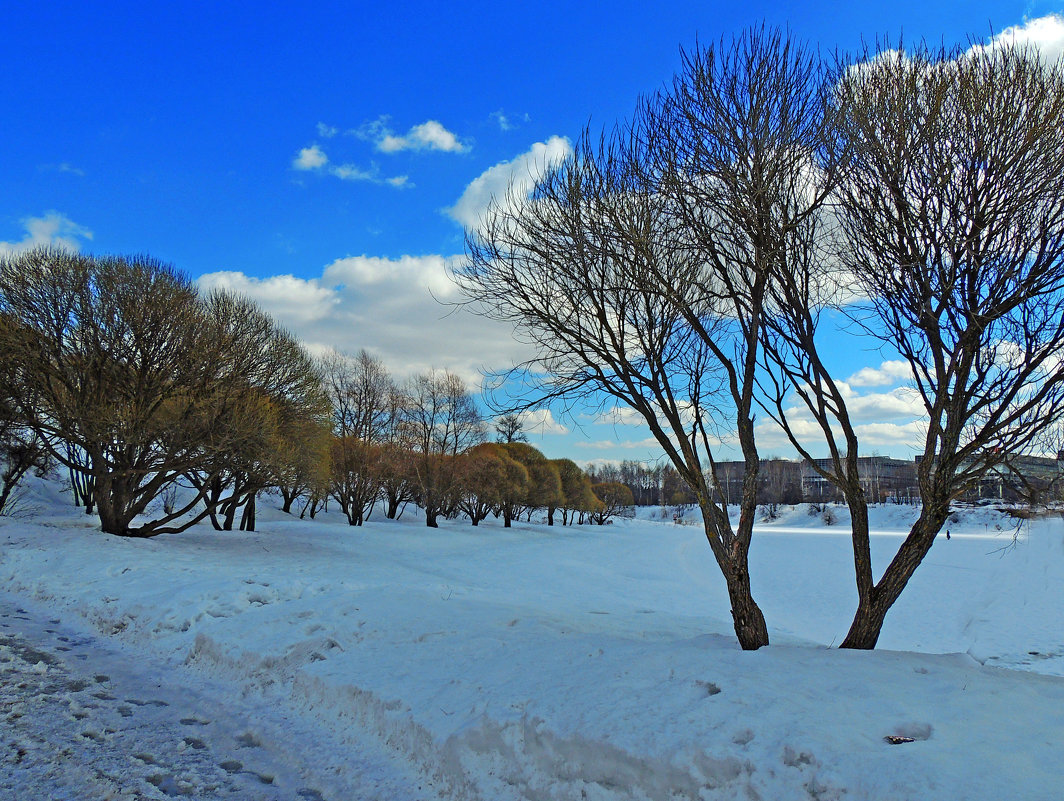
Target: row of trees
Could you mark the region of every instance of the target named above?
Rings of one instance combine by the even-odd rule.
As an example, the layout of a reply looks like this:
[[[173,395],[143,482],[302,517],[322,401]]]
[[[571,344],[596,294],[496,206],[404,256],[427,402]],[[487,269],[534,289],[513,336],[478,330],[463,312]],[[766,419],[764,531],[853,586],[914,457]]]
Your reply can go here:
[[[756,29],[716,46],[683,55],[683,69],[669,86],[641,101],[632,120],[599,137],[586,130],[572,156],[546,173],[529,196],[500,196],[467,242],[468,258],[453,273],[466,298],[485,314],[511,323],[538,352],[514,371],[530,390],[525,407],[560,399],[623,404],[638,412],[701,507],[706,537],[728,587],[736,636],[744,649],[769,643],[765,619],[752,594],[748,559],[760,480],[755,420],[772,419],[806,460],[814,447],[830,455],[815,467],[850,506],[857,608],[843,647],[874,648],[886,615],[935,541],[954,500],[1012,454],[1028,451],[1060,420],[1064,401],[1064,69],[1020,48],[880,50],[830,64],[780,31]],[[922,513],[887,565],[873,571],[866,500],[858,467],[860,410],[831,367],[830,351],[845,334],[904,359],[926,415],[917,476]],[[734,439],[745,461],[738,524],[733,527],[719,491],[715,450],[724,436]]]
[[[403,504],[414,501],[423,509],[427,525],[435,528],[440,517],[468,516],[474,526],[491,514],[502,518],[506,527],[523,514],[544,511],[551,526],[560,511],[562,525],[593,518],[600,523],[618,511],[611,504],[609,514],[584,472],[571,459],[550,460],[525,442],[519,417],[503,416],[494,426],[500,442],[487,443],[483,418],[460,378],[447,372],[432,372],[415,377],[403,386],[393,381],[381,361],[362,351],[352,358],[336,353],[325,360],[323,371],[334,414],[328,474],[320,477],[317,489],[307,488],[308,499],[330,497],[336,501],[352,525],[361,525],[378,503],[384,503],[389,519],[400,515]],[[283,489],[287,510],[298,488]]]
[[[520,515],[543,509],[552,525],[559,510],[563,524],[587,518],[602,522],[617,511],[617,491],[600,489],[610,502],[599,500],[582,470],[570,460],[548,460],[524,441],[519,417],[503,417],[496,426],[503,443],[486,443],[483,417],[461,379],[447,372],[429,372],[399,386],[379,361],[363,351],[351,359],[337,353],[320,363],[310,358],[293,338],[250,301],[225,293],[200,294],[186,277],[149,258],[94,257],[45,248],[6,258],[0,268],[0,513],[25,473],[58,464],[68,472],[76,503],[99,515],[104,532],[142,537],[181,531],[207,517],[219,529],[255,528],[256,497],[268,490],[277,492],[287,513],[299,503],[305,515],[333,499],[352,525],[360,525],[379,502],[392,519],[411,501],[423,507],[429,527],[441,517],[467,513],[475,526],[489,513],[503,517],[507,526]]]
[[[637,506],[649,506],[686,505],[695,503],[695,498],[690,488],[671,465],[657,464],[648,464],[633,460],[624,460],[618,463],[609,462],[589,464],[585,470],[593,483],[614,483],[623,484],[632,493],[633,503]]]

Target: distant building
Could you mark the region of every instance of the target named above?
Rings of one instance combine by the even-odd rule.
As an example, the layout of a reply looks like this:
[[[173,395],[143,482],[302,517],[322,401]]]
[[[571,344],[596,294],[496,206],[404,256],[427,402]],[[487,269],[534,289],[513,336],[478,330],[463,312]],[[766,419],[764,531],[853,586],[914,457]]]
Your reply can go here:
[[[1064,481],[1064,451],[1059,451],[1056,457],[1016,456],[1003,463],[991,468],[983,478],[974,494],[978,498],[998,498],[1008,501],[1019,501],[1027,503],[1042,503],[1050,499],[1051,494],[1059,497]]]
[[[830,466],[830,460],[823,459],[812,462],[793,460],[771,459],[761,461],[759,469],[758,503],[772,503],[791,504],[803,502],[840,502],[844,499],[838,489],[819,474],[813,465],[824,467]],[[915,467],[914,462],[879,456],[858,458],[858,471],[869,502],[912,502],[919,497],[916,485]],[[739,461],[719,462],[716,466],[717,488],[721,496],[729,505],[740,502],[746,463]]]
[[[919,498],[916,475],[915,462],[881,456],[858,457],[858,474],[868,501],[872,503],[892,502],[911,503]],[[835,486],[822,477],[815,467],[830,469],[831,459],[817,459],[802,463],[802,487],[805,500],[812,502],[843,501],[842,495]]]
[[[977,487],[965,496],[964,500],[973,501],[986,498],[999,498],[1009,501],[1041,503],[1053,496],[1059,497],[1064,489],[1064,449],[1054,457],[1018,456],[990,470]],[[837,488],[817,471],[817,467],[830,470],[831,459],[801,460],[767,459],[760,462],[758,488],[758,503],[841,502],[845,500]],[[906,460],[880,456],[858,457],[858,472],[867,500],[871,503],[919,503],[919,496],[916,469],[919,459]],[[737,504],[741,498],[746,463],[738,461],[716,463],[716,489],[727,504]]]

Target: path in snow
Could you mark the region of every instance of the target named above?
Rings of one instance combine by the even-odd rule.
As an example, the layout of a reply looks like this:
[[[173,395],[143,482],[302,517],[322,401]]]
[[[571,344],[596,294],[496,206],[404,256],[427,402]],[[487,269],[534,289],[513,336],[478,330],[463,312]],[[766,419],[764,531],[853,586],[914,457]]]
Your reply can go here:
[[[344,740],[263,700],[241,697],[235,686],[203,679],[190,671],[141,656],[48,617],[10,595],[0,592],[0,797],[60,801],[89,798],[122,801],[179,797],[300,801],[328,801],[350,799],[437,799],[431,786],[375,742],[354,732],[344,732]]]

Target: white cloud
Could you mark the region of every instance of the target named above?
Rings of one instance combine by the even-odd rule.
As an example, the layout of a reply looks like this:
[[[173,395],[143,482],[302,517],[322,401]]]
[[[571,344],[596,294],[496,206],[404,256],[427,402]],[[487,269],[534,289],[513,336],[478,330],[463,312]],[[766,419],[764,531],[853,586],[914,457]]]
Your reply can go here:
[[[900,387],[886,393],[872,393],[865,395],[851,395],[845,399],[852,421],[873,420],[879,421],[888,420],[910,419],[923,415],[925,411],[919,392],[910,387]]]
[[[53,246],[75,251],[80,249],[82,239],[92,240],[93,232],[55,211],[48,211],[41,217],[28,217],[21,220],[26,235],[19,241],[0,241],[0,256],[12,255],[41,246]]]
[[[249,296],[302,340],[312,351],[322,352],[331,348],[352,352],[364,348],[382,358],[391,372],[401,378],[439,366],[457,373],[472,387],[480,387],[483,369],[503,369],[530,356],[524,347],[514,341],[509,326],[477,316],[462,308],[445,305],[456,294],[447,269],[457,258],[438,255],[408,256],[392,259],[362,255],[341,258],[324,267],[319,277],[306,279],[289,275],[255,278],[240,272],[210,273],[197,281],[202,289],[226,288]],[[542,420],[543,425],[551,427],[551,420]]]
[[[611,440],[583,441],[575,443],[577,447],[595,450],[611,450],[615,449],[628,450],[635,450],[640,449],[644,450],[661,451],[661,446],[656,439],[651,437],[641,440],[627,440],[623,441]]]
[[[509,161],[502,162],[488,169],[470,183],[456,203],[445,211],[468,230],[476,227],[494,197],[505,203],[527,196],[537,181],[549,167],[563,160],[572,153],[571,143],[565,137],[553,136],[546,142],[537,142],[526,152]]]
[[[398,135],[389,128],[389,117],[385,116],[365,124],[352,132],[361,138],[373,141],[377,150],[386,153],[392,153],[408,150],[431,150],[460,153],[468,150],[469,146],[436,120],[428,120],[423,123],[411,127],[405,135]]]
[[[569,428],[555,419],[550,409],[539,409],[520,413],[520,418],[527,432],[533,434],[554,434],[563,435],[569,433]]]
[[[530,121],[530,117],[527,113],[515,115],[517,122],[514,121],[515,117],[506,113],[501,109],[492,113],[488,116],[496,122],[502,131],[508,131],[516,129],[520,123],[526,123]]]
[[[201,276],[197,282],[202,291],[224,290],[250,297],[265,309],[276,315],[283,324],[295,326],[308,324],[328,316],[341,301],[340,293],[315,279],[306,280],[290,275],[273,276],[264,279],[248,276],[241,272],[219,271]]]
[[[372,165],[368,168],[363,168],[350,163],[340,164],[331,164],[327,154],[315,143],[309,147],[302,148],[292,163],[293,168],[302,171],[325,173],[344,181],[363,181],[378,184],[386,184],[396,188],[409,188],[413,186],[405,175],[388,178],[382,178],[377,165]]]
[[[448,268],[456,257],[447,258],[439,255],[403,256],[397,259],[362,255],[357,257],[349,256],[336,260],[325,268],[322,280],[330,285],[367,287],[386,285],[403,285],[416,287],[429,292],[435,297],[442,300],[457,295],[457,287],[448,275]]]
[[[346,181],[378,181],[378,176],[374,169],[366,170],[351,164],[338,165],[330,166],[328,170],[329,174]]]
[[[862,452],[867,455],[873,449],[892,449],[896,452],[900,449],[916,452],[926,434],[927,425],[925,421],[918,420],[902,424],[894,423],[870,423],[854,426],[862,448]]]
[[[323,138],[330,138],[334,137],[339,133],[339,129],[336,127],[328,125],[322,122],[318,122],[317,127],[318,135]]]
[[[903,360],[887,360],[882,362],[879,368],[865,367],[847,379],[847,383],[855,387],[867,387],[893,385],[913,378],[912,371],[908,363]]]
[[[1027,20],[1021,25],[1008,27],[992,38],[988,46],[991,50],[1005,47],[1031,47],[1037,50],[1046,61],[1053,61],[1061,58],[1064,53],[1064,16],[1052,14],[1045,16]],[[977,48],[985,47],[981,45]]]
[[[325,166],[328,162],[328,157],[316,144],[300,150],[298,156],[293,160],[292,165],[295,169],[310,171],[319,169]]]
[[[646,421],[642,414],[629,406],[618,405],[602,411],[595,419],[595,422],[616,425],[621,425],[636,426],[645,425]]]
[[[58,164],[48,164],[42,165],[38,168],[43,171],[51,171],[83,177],[87,174],[84,170],[67,162],[63,162]]]

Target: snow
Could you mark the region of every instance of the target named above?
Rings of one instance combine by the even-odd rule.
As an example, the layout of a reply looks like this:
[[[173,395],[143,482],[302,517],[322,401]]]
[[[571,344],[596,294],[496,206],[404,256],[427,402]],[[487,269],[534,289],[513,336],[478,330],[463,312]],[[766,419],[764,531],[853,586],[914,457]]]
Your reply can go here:
[[[948,542],[941,536],[889,617],[877,652],[851,652],[828,648],[845,634],[856,600],[845,510],[831,527],[801,506],[757,525],[751,557],[755,592],[769,622],[774,645],[747,653],[736,646],[722,580],[698,525],[675,525],[657,509],[606,527],[569,527],[444,521],[440,530],[427,529],[413,510],[396,522],[373,517],[364,528],[349,528],[339,516],[304,522],[260,506],[259,533],[217,532],[204,525],[179,535],[134,541],[104,535],[52,485],[36,485],[31,516],[0,521],[0,585],[17,603],[165,667],[168,684],[213,687],[215,720],[263,705],[320,734],[330,770],[308,767],[297,752],[282,766],[325,798],[591,799],[1044,799],[1057,797],[1064,773],[1058,757],[1064,726],[1064,520],[1049,517],[1020,525],[986,508],[959,512]],[[911,507],[885,506],[872,509],[873,553],[881,569],[916,512]],[[365,755],[377,748],[379,795],[351,794],[358,770],[343,771],[348,752]],[[211,744],[220,761],[227,741],[221,734]],[[891,746],[887,735],[909,736],[914,742]]]
[[[324,798],[425,798],[412,770],[397,762],[367,735],[358,740],[345,731],[345,741],[285,715],[260,700],[244,699],[234,706],[232,684],[208,680],[188,681],[187,671],[77,629],[20,605],[15,597],[0,592],[0,709],[4,709],[3,758],[0,762],[0,797],[14,799],[112,799],[116,801],[174,796],[201,798],[319,801]]]

